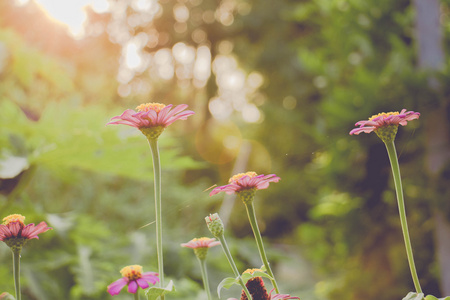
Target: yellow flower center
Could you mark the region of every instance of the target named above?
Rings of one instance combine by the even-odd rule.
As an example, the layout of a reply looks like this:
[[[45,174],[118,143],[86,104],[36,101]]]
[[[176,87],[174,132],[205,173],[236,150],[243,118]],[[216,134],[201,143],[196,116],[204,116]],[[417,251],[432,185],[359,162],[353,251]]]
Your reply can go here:
[[[121,273],[123,277],[127,277],[130,280],[135,280],[141,278],[142,274],[142,266],[138,265],[129,265],[131,266],[127,266],[121,269],[120,273]]]
[[[241,178],[245,176],[250,176],[248,177],[253,178],[253,177],[257,176],[257,173],[255,172],[249,171],[251,172],[241,173],[237,174],[233,176],[229,179],[229,183],[231,183],[237,181]]]
[[[7,225],[13,222],[18,222],[23,225],[24,225],[24,223],[25,217],[19,214],[13,214],[8,216],[4,218],[3,219],[3,224],[6,225]]]
[[[262,272],[262,270],[260,269],[254,268],[256,269],[248,269],[242,273],[248,273],[253,275],[254,272],[258,271]]]
[[[200,238],[195,238],[192,240],[196,242],[197,241],[208,241],[211,239],[207,237],[202,237]]]
[[[156,112],[157,113],[159,113],[166,105],[159,103],[147,103],[137,106],[136,109],[140,112],[147,112],[152,110]]]
[[[378,117],[382,116],[383,120],[384,119],[389,116],[395,115],[399,115],[399,112],[390,112],[386,113],[382,112],[384,113],[380,113],[369,118],[370,121]]]

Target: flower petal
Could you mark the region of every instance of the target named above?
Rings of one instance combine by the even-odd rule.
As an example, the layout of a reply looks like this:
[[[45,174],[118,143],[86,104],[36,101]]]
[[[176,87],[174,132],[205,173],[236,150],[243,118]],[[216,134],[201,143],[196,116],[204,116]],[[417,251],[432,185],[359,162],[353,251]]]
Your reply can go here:
[[[143,289],[145,289],[149,287],[149,285],[147,281],[142,278],[138,278],[140,279],[136,279],[136,281],[140,288],[141,287]]]
[[[159,280],[158,273],[152,272],[143,272],[141,278],[143,279],[150,283],[155,284],[160,281]]]
[[[28,239],[32,239],[34,238],[38,239],[38,234],[45,232],[53,228],[47,227],[47,224],[44,222],[41,222],[36,226],[32,223],[25,226],[22,231],[21,236]]]
[[[112,296],[117,295],[118,295],[124,286],[127,285],[128,281],[126,278],[120,278],[120,279],[110,284],[107,288],[108,293],[112,295]]]
[[[134,280],[133,280],[128,283],[128,292],[130,293],[134,293],[132,294],[136,293],[136,292],[138,288],[137,282]]]

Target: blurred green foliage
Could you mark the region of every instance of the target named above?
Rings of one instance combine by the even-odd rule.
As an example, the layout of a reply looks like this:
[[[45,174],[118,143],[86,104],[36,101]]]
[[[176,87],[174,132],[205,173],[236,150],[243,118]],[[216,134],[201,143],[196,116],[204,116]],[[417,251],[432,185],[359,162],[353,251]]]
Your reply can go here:
[[[145,139],[135,128],[123,126],[104,126],[110,118],[151,98],[174,104],[187,103],[197,114],[170,126],[160,139],[163,171],[163,205],[166,272],[178,290],[170,299],[203,299],[200,271],[193,253],[179,244],[208,233],[203,218],[221,207],[222,197],[210,198],[204,190],[214,184],[224,184],[231,174],[240,146],[247,142],[252,149],[245,169],[263,173],[275,173],[283,179],[257,195],[256,208],[269,256],[283,291],[305,299],[400,299],[413,288],[404,251],[387,154],[381,141],[374,135],[348,136],[354,123],[379,112],[406,109],[422,112],[421,118],[400,129],[396,141],[402,170],[408,218],[419,275],[425,294],[439,295],[439,269],[435,254],[433,212],[436,208],[449,216],[449,163],[434,179],[425,171],[426,139],[425,123],[433,119],[432,112],[440,107],[449,116],[449,69],[446,64],[435,76],[441,87],[438,93],[428,88],[428,73],[417,71],[417,47],[414,34],[414,7],[410,1],[367,0],[233,1],[232,5],[205,0],[184,2],[192,15],[182,32],[173,13],[176,2],[160,1],[162,12],[154,21],[133,26],[131,21],[121,26],[131,36],[155,31],[166,40],[145,51],[154,54],[158,49],[170,48],[179,42],[210,47],[212,58],[222,54],[223,42],[228,42],[241,68],[248,72],[258,71],[265,78],[259,92],[248,96],[264,116],[256,123],[245,123],[236,111],[225,122],[214,119],[208,110],[208,101],[218,93],[216,73],[212,73],[204,87],[195,87],[193,81],[155,78],[151,72],[136,72],[128,86],[139,87],[144,82],[152,82],[152,89],[119,97],[117,92],[122,86],[116,81],[122,44],[108,34],[107,26],[116,20],[109,14],[97,15],[90,10],[87,26],[104,28],[102,32],[76,41],[51,26],[40,34],[32,27],[47,22],[41,14],[29,12],[7,0],[0,4],[0,52],[6,53],[0,64],[0,154],[1,170],[17,171],[14,176],[0,178],[0,206],[2,214],[19,213],[27,216],[27,222],[47,221],[55,229],[26,245],[22,257],[24,299],[110,299],[105,287],[120,276],[119,271],[125,265],[142,264],[145,271],[156,271],[151,155]],[[240,270],[261,266],[242,204],[237,203],[227,227],[227,239]],[[232,273],[219,249],[211,249],[208,262],[212,289]],[[2,243],[0,252],[0,291],[13,292],[9,249]],[[449,42],[448,1],[441,1],[442,21],[445,45]],[[233,22],[224,24],[206,17],[230,10]],[[126,8],[130,20],[139,14],[130,3]],[[225,147],[224,139],[231,137],[237,147]],[[232,288],[223,295],[237,297],[239,290]],[[199,43],[198,29],[207,37]],[[125,292],[116,299],[129,299]]]

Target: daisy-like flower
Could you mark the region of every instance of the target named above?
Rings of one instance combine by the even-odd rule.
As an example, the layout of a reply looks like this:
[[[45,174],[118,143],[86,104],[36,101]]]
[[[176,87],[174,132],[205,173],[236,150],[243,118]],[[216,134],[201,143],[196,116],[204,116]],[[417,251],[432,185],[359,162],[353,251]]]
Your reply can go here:
[[[273,289],[268,293],[263,280],[262,277],[257,276],[251,278],[247,281],[246,286],[251,295],[253,299],[262,300],[288,299],[299,299],[301,298],[291,296],[288,294],[276,294],[272,295]],[[263,272],[259,269],[248,269],[243,273],[248,273],[252,274],[256,271]],[[249,300],[243,290],[240,300]],[[234,298],[230,298],[227,300],[239,300]]]
[[[211,191],[210,196],[212,196],[221,192],[224,192],[228,194],[236,193],[240,196],[241,200],[245,203],[250,202],[253,200],[256,190],[264,189],[268,188],[270,182],[277,182],[281,179],[274,174],[266,175],[263,174],[259,175],[254,172],[245,172],[247,173],[242,173],[232,176],[229,180],[229,184],[223,186],[219,186],[215,188]]]
[[[4,242],[14,251],[21,250],[22,246],[30,239],[39,239],[38,235],[51,229],[53,229],[47,226],[46,222],[41,222],[36,227],[34,223],[25,225],[24,221],[25,217],[19,214],[13,214],[3,218],[3,224],[0,224],[0,240]]]
[[[137,112],[130,109],[125,110],[120,116],[113,117],[107,125],[114,124],[121,124],[131,126],[137,128],[149,139],[157,139],[167,126],[168,126],[177,120],[186,120],[189,116],[194,114],[194,112],[189,110],[184,110],[189,106],[185,104],[179,105],[172,109],[173,105],[166,105],[159,103],[145,103],[147,104],[142,104],[137,107]]]
[[[127,285],[129,293],[136,293],[139,287],[145,289],[149,287],[149,283],[153,284],[153,285],[159,282],[158,273],[152,272],[142,272],[142,266],[138,265],[130,265],[122,268],[120,272],[123,277],[116,281],[110,284],[107,288],[108,293],[113,296],[118,295],[124,286]]]
[[[181,246],[184,247],[191,248],[193,249],[196,256],[200,259],[205,259],[207,254],[208,249],[215,246],[220,245],[220,244],[221,243],[214,238],[202,237],[200,238],[195,238],[190,241],[187,243],[182,243]]]
[[[350,131],[350,135],[356,134],[357,135],[363,132],[368,133],[373,131],[385,142],[389,142],[393,141],[396,135],[399,125],[406,126],[407,122],[419,118],[420,113],[411,111],[406,111],[408,110],[404,109],[399,112],[394,112],[382,113],[375,115],[371,117],[367,120],[359,121],[354,125],[360,128],[356,128]]]

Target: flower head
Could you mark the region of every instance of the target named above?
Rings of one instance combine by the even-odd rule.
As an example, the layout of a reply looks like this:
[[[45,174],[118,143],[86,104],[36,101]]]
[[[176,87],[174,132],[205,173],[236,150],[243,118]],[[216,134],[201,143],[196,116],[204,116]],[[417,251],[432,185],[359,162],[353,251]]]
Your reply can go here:
[[[27,240],[32,239],[39,239],[38,235],[51,229],[45,222],[40,222],[37,226],[33,223],[26,225],[24,224],[25,217],[19,214],[13,214],[3,218],[3,224],[0,224],[0,240],[4,242],[14,251],[20,251],[23,246]]]
[[[288,294],[276,294],[272,295],[273,288],[269,294],[265,287],[264,282],[261,277],[252,277],[247,281],[246,286],[253,299],[264,300],[288,299],[299,299],[301,298],[291,296]],[[258,269],[250,269],[243,272],[252,274],[256,271],[262,271]],[[242,292],[240,300],[248,300],[248,299],[244,291]],[[239,300],[234,298],[230,298],[227,300]]]
[[[223,186],[219,186],[215,188],[211,191],[210,196],[214,195],[220,192],[224,192],[228,194],[236,193],[240,196],[241,200],[245,203],[250,202],[253,200],[256,190],[268,188],[270,182],[277,182],[281,179],[274,174],[266,175],[262,174],[258,175],[254,172],[245,172],[247,173],[242,173],[232,176],[229,180],[229,184]]]
[[[154,284],[159,282],[158,273],[152,272],[142,272],[142,266],[138,265],[130,265],[122,268],[120,272],[123,277],[116,281],[112,283],[107,287],[107,291],[113,296],[118,295],[124,286],[128,284],[128,292],[133,294],[137,292],[139,286],[143,289],[149,288],[149,283]]]
[[[362,132],[369,133],[373,131],[385,142],[389,142],[393,141],[396,135],[399,125],[406,126],[407,122],[419,118],[420,113],[411,111],[406,111],[408,110],[404,109],[400,112],[394,112],[382,113],[375,115],[371,117],[367,120],[359,121],[354,125],[360,128],[356,128],[350,131],[351,135],[355,134],[357,135]]]
[[[209,248],[216,246],[220,244],[221,243],[214,238],[203,237],[201,238],[195,238],[190,241],[187,243],[182,243],[181,246],[184,247],[191,248],[195,251],[194,252],[199,259],[205,259]]]
[[[209,216],[205,217],[205,219],[207,226],[210,231],[216,238],[220,238],[224,233],[224,227],[223,223],[221,219],[217,213],[213,213],[215,214],[210,214]]]
[[[189,110],[184,110],[189,106],[185,104],[178,105],[173,110],[171,105],[164,106],[164,104],[156,103],[145,103],[147,104],[142,104],[137,107],[137,112],[130,109],[124,110],[126,111],[119,116],[113,117],[107,125],[114,124],[121,124],[131,126],[139,129],[148,139],[157,139],[167,126],[168,126],[177,120],[186,120],[188,116],[189,116],[195,113]]]

